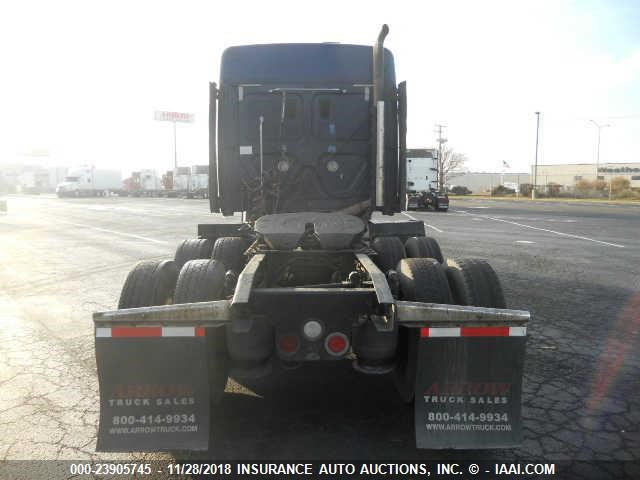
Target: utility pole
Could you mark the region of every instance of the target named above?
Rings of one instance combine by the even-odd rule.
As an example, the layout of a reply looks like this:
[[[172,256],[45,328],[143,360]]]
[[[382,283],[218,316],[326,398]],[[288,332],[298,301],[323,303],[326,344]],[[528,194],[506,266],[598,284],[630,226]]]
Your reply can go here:
[[[534,175],[534,179],[533,186],[531,194],[532,194],[532,199],[535,199],[537,186],[537,170],[538,156],[539,134],[540,112],[536,111],[535,113],[537,117],[536,137],[535,156]]]
[[[442,137],[442,130],[448,126],[436,123],[434,132],[438,134],[438,165],[439,169],[438,174],[439,179],[438,186],[440,191],[444,191],[444,169],[443,148],[443,144],[448,140]]]
[[[589,121],[594,124],[597,128],[597,144],[596,167],[596,182],[598,179],[599,168],[600,158],[600,148],[601,130],[604,128],[612,126],[609,124],[605,124],[601,125],[596,122],[595,121],[590,119]]]
[[[176,127],[176,123],[177,122],[173,121],[173,126],[174,146],[174,165],[176,170],[178,168],[177,155],[177,142]]]

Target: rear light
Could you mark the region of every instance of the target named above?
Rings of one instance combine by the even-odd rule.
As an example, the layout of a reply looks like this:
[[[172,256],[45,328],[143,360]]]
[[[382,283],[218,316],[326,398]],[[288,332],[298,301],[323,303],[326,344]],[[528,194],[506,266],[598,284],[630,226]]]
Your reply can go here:
[[[338,332],[334,332],[327,336],[325,340],[325,347],[328,353],[335,356],[340,356],[344,354],[348,351],[349,347],[349,341],[346,335],[342,333]]]
[[[303,332],[306,338],[312,341],[316,340],[322,335],[323,331],[322,325],[318,321],[314,320],[310,320],[304,324],[303,328]]]
[[[290,355],[296,353],[299,348],[299,340],[297,336],[292,334],[283,335],[279,338],[278,345],[279,348],[282,353]]]

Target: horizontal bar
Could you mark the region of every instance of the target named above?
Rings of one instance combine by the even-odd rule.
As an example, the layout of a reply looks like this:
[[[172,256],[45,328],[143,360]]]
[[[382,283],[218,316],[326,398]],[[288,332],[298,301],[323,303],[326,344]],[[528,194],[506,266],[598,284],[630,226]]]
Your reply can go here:
[[[276,287],[274,288],[261,288],[253,289],[253,294],[258,296],[261,295],[278,295],[289,294],[312,295],[327,295],[332,296],[340,294],[341,295],[364,295],[375,294],[374,288],[337,287]]]
[[[231,312],[228,300],[214,301],[145,307],[124,309],[93,313],[93,320],[96,328],[118,325],[190,326],[214,326],[231,321]]]
[[[145,325],[150,326],[217,326],[230,322],[232,317],[229,301],[225,300],[216,301],[167,305],[124,309],[94,313],[93,318],[96,329],[101,327]],[[416,302],[396,301],[396,320],[406,326],[458,326],[497,326],[524,327],[530,318],[530,313],[526,311]],[[372,294],[371,289],[311,289],[284,288],[280,289],[257,289],[253,291],[258,294],[326,294],[330,295],[343,294]]]
[[[396,301],[396,319],[401,325],[410,326],[458,326],[493,326],[526,326],[531,314],[527,311],[481,307],[400,301]]]
[[[321,88],[323,87],[317,88],[293,87],[289,88],[288,86],[283,88],[279,87],[280,88],[275,88],[268,90],[269,93],[290,92],[302,91],[319,92],[345,93],[347,93],[347,89],[333,88]]]

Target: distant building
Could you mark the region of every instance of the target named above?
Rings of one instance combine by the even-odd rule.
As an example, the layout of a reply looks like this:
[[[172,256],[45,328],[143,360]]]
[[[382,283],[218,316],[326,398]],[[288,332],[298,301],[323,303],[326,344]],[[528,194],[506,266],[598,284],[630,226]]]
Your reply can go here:
[[[0,165],[0,193],[40,193],[53,192],[57,184],[63,180],[68,168],[59,166],[53,167],[44,167],[39,165],[17,164]]]
[[[527,173],[503,173],[468,172],[450,177],[448,181],[448,187],[461,186],[467,187],[473,193],[483,193],[491,191],[495,186],[504,185],[510,188],[524,184],[531,184],[531,176]]]
[[[619,177],[627,178],[630,182],[631,188],[640,188],[640,162],[633,163],[602,163],[598,165],[598,171],[596,175],[596,164],[592,163],[588,164],[571,164],[537,165],[537,182],[538,186],[544,186],[553,183],[560,185],[565,189],[569,190],[573,189],[579,180],[593,181],[597,179],[608,181],[612,178]],[[531,179],[534,175],[534,165],[531,168]]]

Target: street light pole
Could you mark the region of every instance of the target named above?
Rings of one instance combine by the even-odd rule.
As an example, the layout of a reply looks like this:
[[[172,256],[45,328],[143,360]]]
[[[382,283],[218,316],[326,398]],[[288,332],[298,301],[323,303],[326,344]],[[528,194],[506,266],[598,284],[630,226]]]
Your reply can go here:
[[[532,194],[532,199],[536,199],[537,179],[537,170],[538,156],[539,134],[539,128],[540,112],[536,111],[535,113],[537,117],[536,140],[535,155],[534,178],[534,182],[531,194]]]

